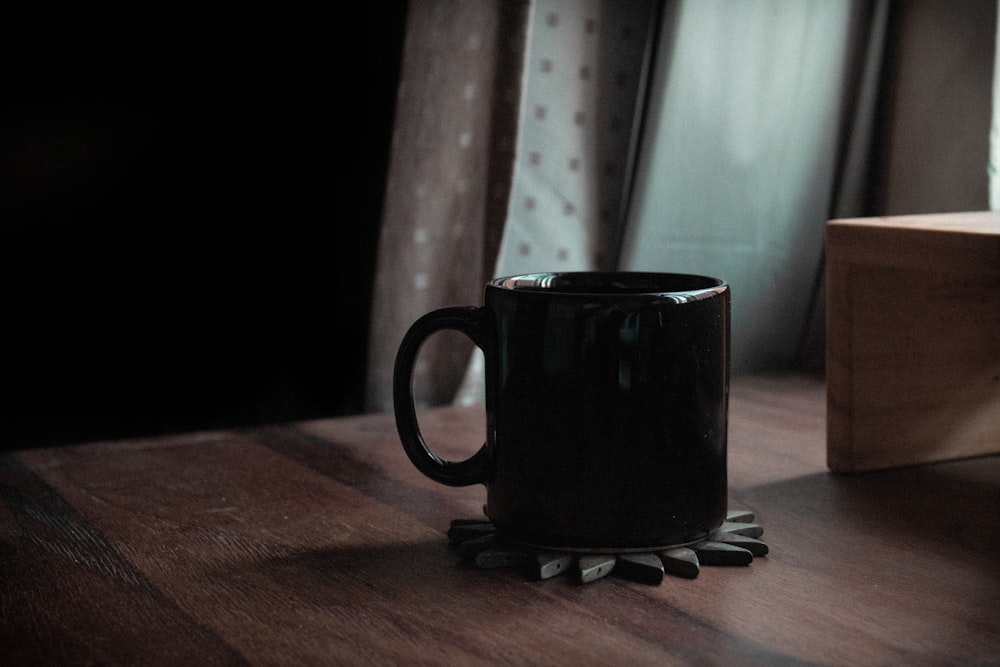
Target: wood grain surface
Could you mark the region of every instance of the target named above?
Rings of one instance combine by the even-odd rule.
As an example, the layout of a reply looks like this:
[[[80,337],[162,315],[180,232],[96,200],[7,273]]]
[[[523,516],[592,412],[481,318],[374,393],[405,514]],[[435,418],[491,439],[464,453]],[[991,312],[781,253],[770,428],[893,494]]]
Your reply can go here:
[[[258,428],[15,452],[0,458],[0,665],[142,664],[147,665],[284,664],[845,664],[1000,664],[1000,457],[993,456],[849,476],[830,473],[825,466],[825,388],[821,381],[801,377],[735,379],[730,426],[730,506],[754,511],[771,551],[746,567],[703,567],[697,579],[667,578],[657,587],[610,576],[584,586],[565,576],[536,582],[514,569],[480,570],[463,566],[445,539],[450,519],[481,516],[484,490],[445,488],[421,476],[405,458],[388,414]],[[479,447],[485,431],[481,407],[430,410],[421,416],[426,437],[441,455],[455,459]]]
[[[832,220],[827,224],[827,303],[828,465],[839,472],[854,472],[1000,452],[1000,212],[966,212]]]

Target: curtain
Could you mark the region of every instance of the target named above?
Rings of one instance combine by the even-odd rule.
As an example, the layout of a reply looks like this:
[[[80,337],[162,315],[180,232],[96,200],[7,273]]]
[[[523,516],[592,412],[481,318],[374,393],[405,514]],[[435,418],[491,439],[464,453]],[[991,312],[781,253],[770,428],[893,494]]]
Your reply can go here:
[[[680,2],[672,18],[669,37],[661,41],[658,62],[662,63],[652,95],[647,150],[642,154],[634,211],[627,230],[620,266],[627,269],[707,273],[727,280],[733,289],[732,360],[734,374],[790,367],[795,361],[816,290],[817,267],[821,257],[825,221],[834,216],[834,201],[841,198],[841,213],[860,214],[860,192],[836,191],[838,182],[850,186],[866,165],[864,127],[850,127],[844,120],[873,118],[874,98],[865,94],[856,62],[864,67],[865,51],[878,62],[886,3],[800,2],[762,0],[752,3]],[[848,160],[852,137],[861,159]],[[882,31],[868,32],[874,18]]]
[[[968,145],[988,146],[988,117],[983,124],[979,88],[990,96],[996,20],[995,0],[968,0],[943,10],[934,0],[832,2],[789,0],[606,1],[536,0],[530,5],[495,2],[427,2],[412,3],[377,278],[368,395],[371,410],[391,406],[391,364],[403,332],[416,317],[439,305],[481,304],[483,281],[519,272],[605,268],[710,273],[733,285],[733,370],[738,373],[789,369],[821,359],[823,344],[823,230],[828,218],[985,207],[986,161]],[[421,353],[415,391],[422,405],[481,398],[480,358],[469,346],[440,333]],[[492,86],[495,94],[464,149],[452,140],[474,117],[449,67],[483,91]],[[463,38],[474,24],[482,42],[511,48],[485,62],[469,58]],[[982,84],[984,34],[988,37],[990,83]],[[955,157],[946,167],[935,163],[936,156]],[[919,193],[932,190],[939,195],[921,200]]]
[[[633,173],[663,3],[652,0],[547,0],[535,3],[529,23],[529,37],[526,49],[523,100],[507,216],[493,274],[499,276],[549,271],[615,270]],[[455,400],[463,405],[481,401],[484,395],[482,356],[474,352]]]
[[[651,55],[651,33],[658,29],[656,0],[543,0],[530,5],[492,0],[426,0],[411,3],[375,287],[366,407],[371,411],[391,408],[391,372],[396,349],[407,327],[424,312],[445,305],[478,305],[485,281],[497,275],[547,270],[579,270],[614,267],[613,242],[621,222],[621,204],[634,159],[636,120]],[[414,371],[414,397],[419,406],[481,397],[481,358],[460,335],[445,332],[432,337],[421,353]],[[470,34],[480,46],[469,48]]]
[[[484,282],[491,276],[506,216],[519,106],[528,3],[494,0],[415,0],[409,7],[374,286],[365,404],[368,412],[391,408],[392,371],[396,350],[407,327],[422,314],[441,306],[479,303]],[[414,393],[420,406],[452,401],[469,361],[471,345],[459,336],[443,333],[431,339],[422,351],[414,372]]]

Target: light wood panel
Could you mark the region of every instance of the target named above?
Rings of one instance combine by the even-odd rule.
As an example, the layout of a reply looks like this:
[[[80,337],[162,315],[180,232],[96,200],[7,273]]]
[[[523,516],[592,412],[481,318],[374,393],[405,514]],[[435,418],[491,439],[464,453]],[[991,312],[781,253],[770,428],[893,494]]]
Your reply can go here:
[[[828,445],[829,465],[837,471],[855,471],[940,460],[1000,451],[1000,215],[986,212],[833,220],[827,225],[827,317]]]

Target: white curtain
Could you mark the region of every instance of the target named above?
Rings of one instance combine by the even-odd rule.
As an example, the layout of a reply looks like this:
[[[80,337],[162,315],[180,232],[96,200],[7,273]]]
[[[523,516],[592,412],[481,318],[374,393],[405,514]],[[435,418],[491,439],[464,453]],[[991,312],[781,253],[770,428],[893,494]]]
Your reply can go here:
[[[864,70],[865,62],[881,63],[887,3],[762,0],[735,3],[725,0],[694,0],[666,3],[660,14],[656,2],[613,3],[537,0],[532,13],[518,147],[506,225],[495,274],[598,268],[704,273],[728,280],[733,288],[733,370],[739,372],[786,368],[796,360],[817,287],[825,219],[830,218],[839,185],[863,180],[871,129],[846,122],[850,118],[872,120],[878,68]],[[601,15],[606,47],[587,33],[587,16]],[[860,214],[861,191],[854,188],[839,213]],[[854,145],[853,164],[845,164],[847,145]],[[600,69],[600,76],[580,77],[579,71]],[[599,56],[612,54],[613,61],[601,64]],[[463,393],[460,400],[473,400],[475,394]]]
[[[448,285],[473,284],[479,296],[483,277],[536,271],[606,269],[694,272],[725,278],[733,287],[733,370],[737,373],[800,368],[810,351],[821,368],[823,341],[823,237],[825,220],[840,217],[986,208],[989,118],[997,21],[996,0],[890,2],[806,0],[533,0],[523,13],[521,61],[497,51],[497,63],[517,63],[521,72],[518,93],[498,97],[492,117],[515,117],[516,137],[490,156],[511,161],[503,180],[427,180],[426,171],[394,158],[382,240],[396,255],[380,251],[371,367],[370,408],[388,408],[392,355],[413,314],[413,276],[399,269],[413,252],[407,246],[433,218],[413,195],[422,183],[435,182],[440,201],[461,201],[475,191],[490,194],[474,221],[491,251],[470,256],[474,272],[433,258],[454,256],[448,246],[434,250],[420,270],[422,294],[444,295],[436,274]],[[398,137],[419,136],[445,166],[481,153],[447,142],[468,116],[457,103],[444,115],[433,113],[434,100],[447,100],[422,82],[421,120]],[[432,385],[447,387],[428,401],[481,399],[481,357],[450,346],[449,367],[423,358]],[[413,0],[411,15],[447,15],[459,37],[473,7],[504,7],[502,0]],[[422,54],[445,44],[440,21],[424,29]],[[477,305],[467,290],[450,292],[464,304]],[[414,78],[429,70],[403,66]],[[423,309],[457,302],[438,302],[422,301]],[[408,113],[403,95],[398,115]],[[416,145],[411,155],[428,154]]]
[[[822,257],[824,223],[830,216],[841,172],[842,146],[851,139],[846,117],[872,117],[874,100],[846,94],[860,88],[852,66],[854,50],[866,47],[852,38],[852,31],[863,31],[869,22],[851,2],[765,0],[738,3],[700,0],[677,3],[667,38],[660,42],[657,74],[649,112],[650,121],[620,263],[623,269],[706,273],[729,281],[733,289],[732,360],[734,373],[790,367],[796,359],[815,292],[817,271]],[[877,47],[869,52],[874,60],[882,59]]]
[[[577,271],[616,268],[618,243],[635,163],[638,135],[644,111],[643,102],[650,75],[662,3],[656,0],[535,0],[528,23],[519,131],[506,220],[493,275],[502,276],[544,271]],[[475,350],[456,400],[466,404],[482,400],[482,355]]]
[[[536,0],[530,20],[518,145],[508,213],[495,272],[496,276],[541,271],[613,268],[616,262],[614,238],[621,222],[622,201],[634,162],[634,135],[641,121],[641,99],[647,85],[653,39],[659,20],[659,3],[654,0],[611,2],[604,0]]]

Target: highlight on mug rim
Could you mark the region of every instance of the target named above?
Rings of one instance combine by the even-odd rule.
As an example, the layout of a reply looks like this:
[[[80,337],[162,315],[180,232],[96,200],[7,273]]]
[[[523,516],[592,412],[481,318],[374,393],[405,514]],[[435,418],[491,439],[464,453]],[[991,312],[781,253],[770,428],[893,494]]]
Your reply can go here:
[[[675,273],[593,271],[589,272],[542,272],[497,278],[489,282],[488,286],[504,290],[607,298],[617,296],[653,296],[679,303],[703,300],[725,293],[729,288],[728,284],[720,279],[703,275]]]

